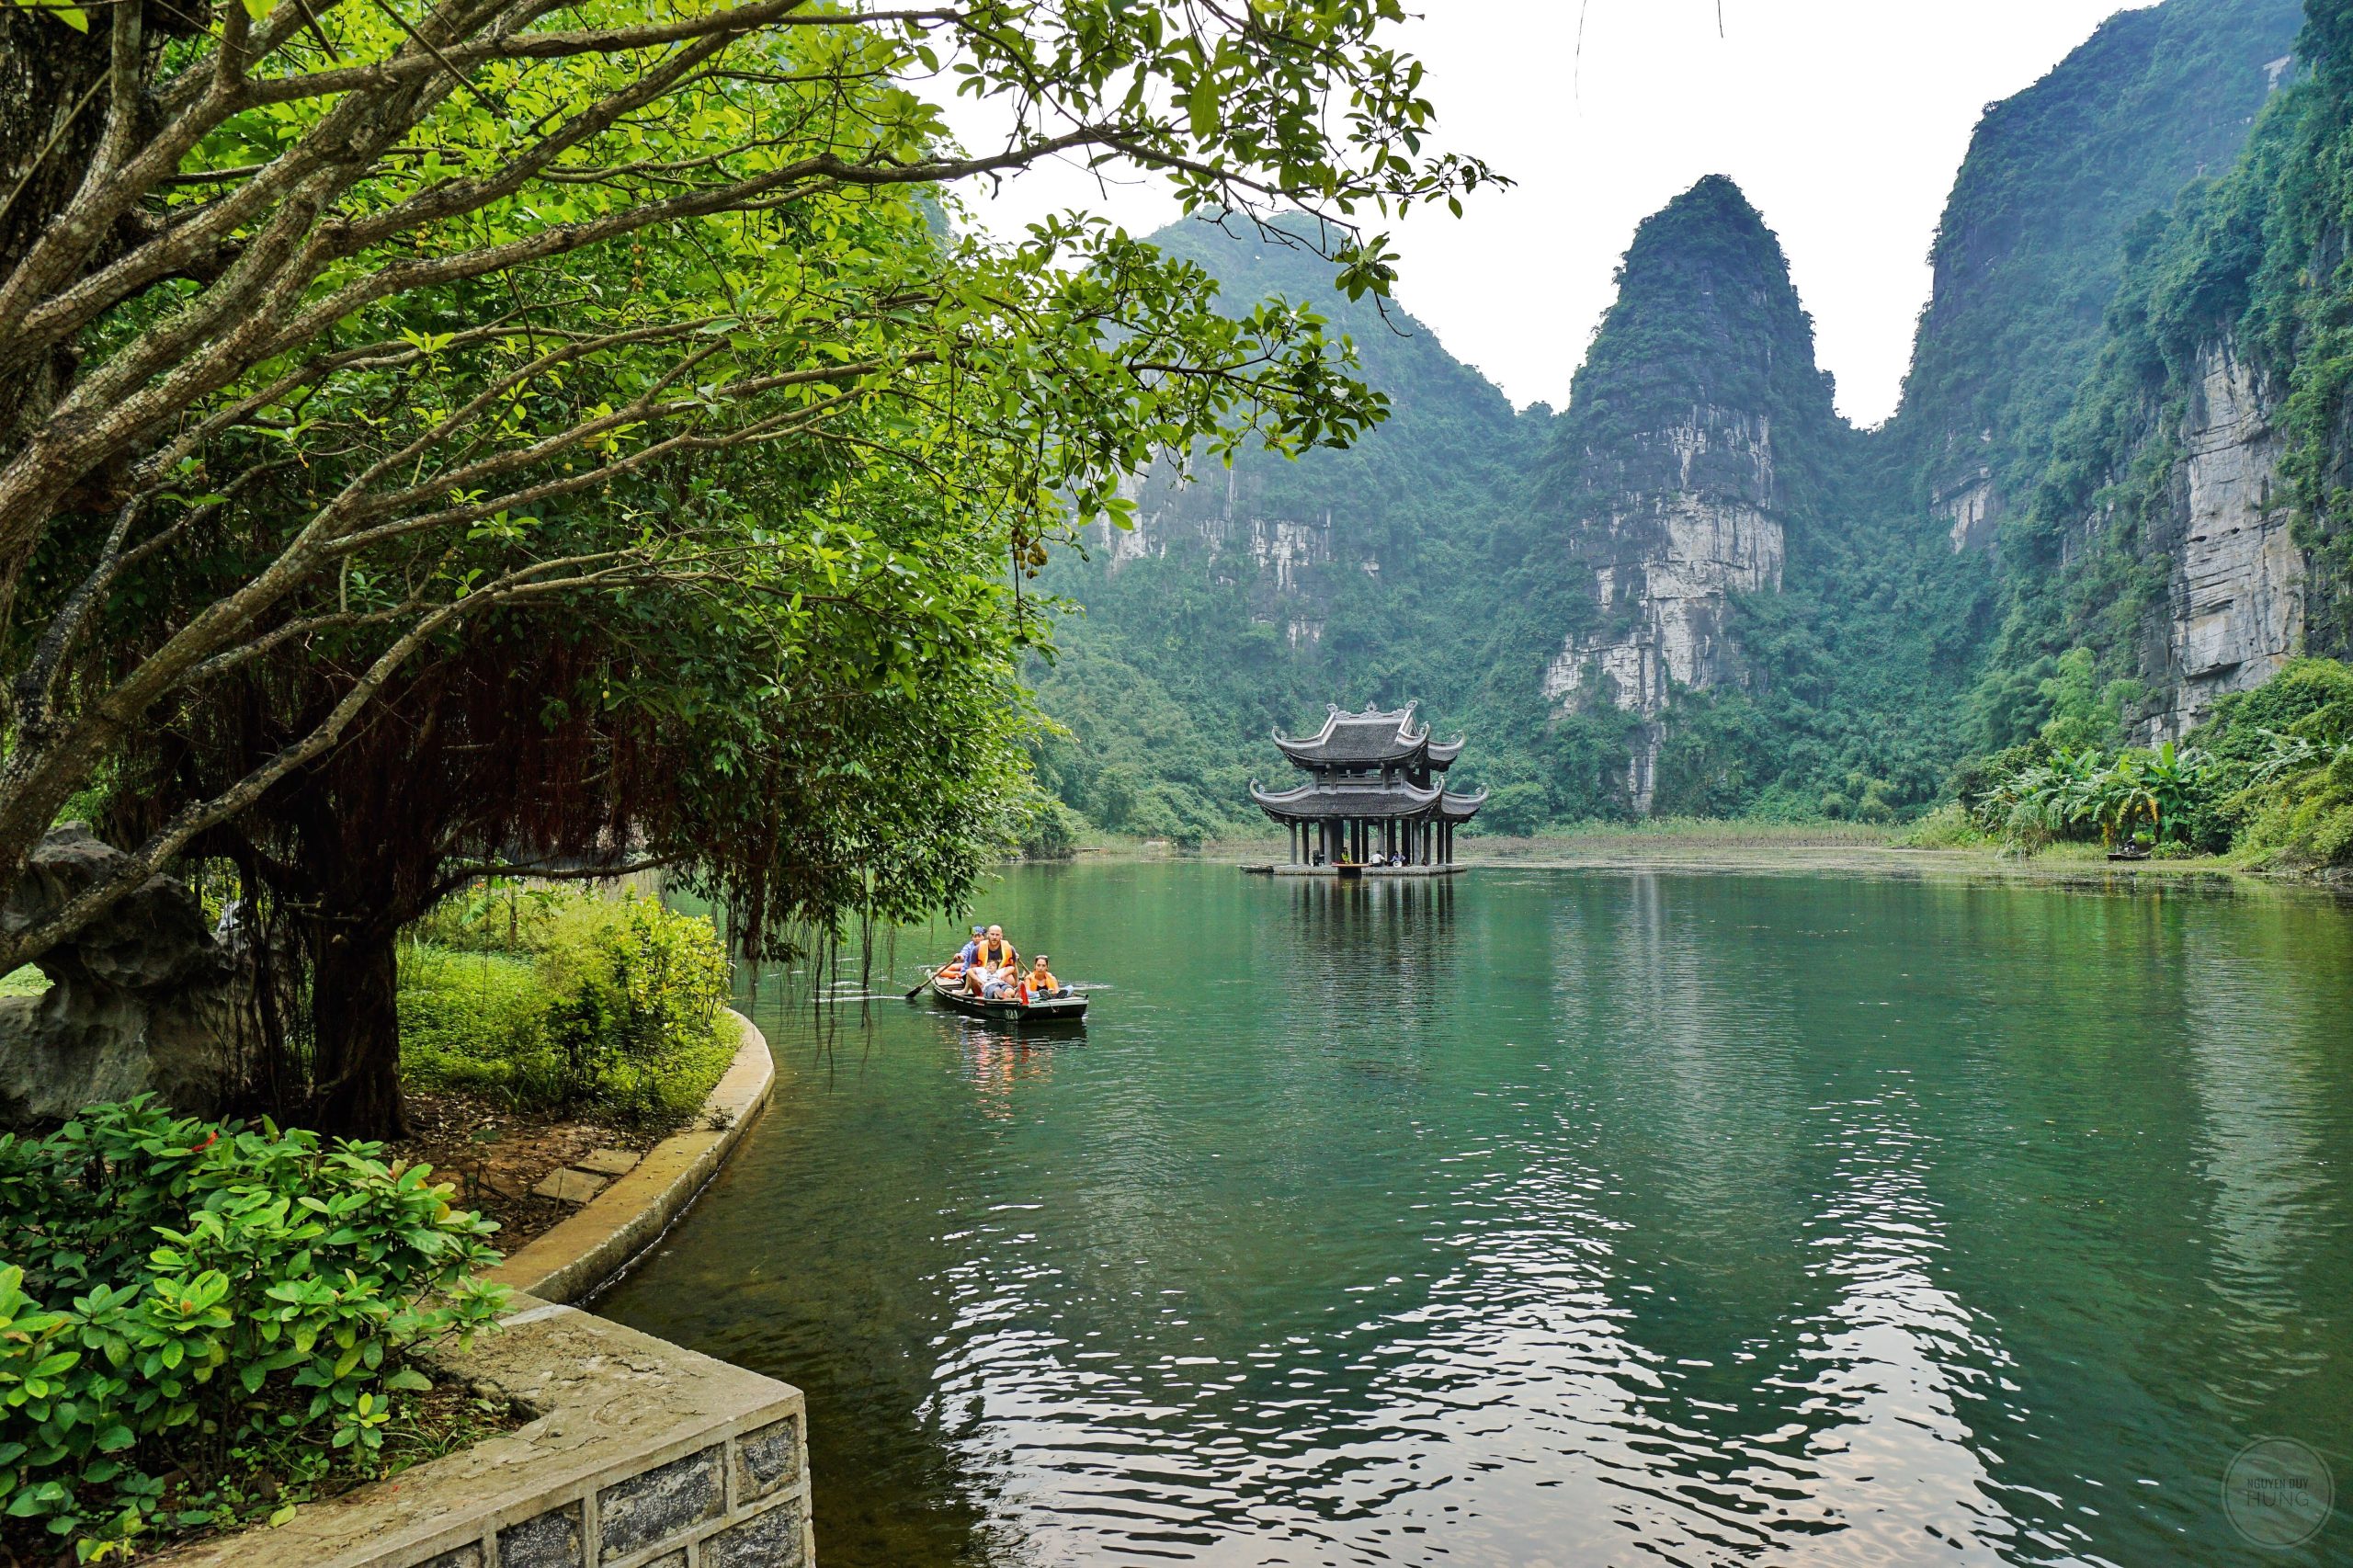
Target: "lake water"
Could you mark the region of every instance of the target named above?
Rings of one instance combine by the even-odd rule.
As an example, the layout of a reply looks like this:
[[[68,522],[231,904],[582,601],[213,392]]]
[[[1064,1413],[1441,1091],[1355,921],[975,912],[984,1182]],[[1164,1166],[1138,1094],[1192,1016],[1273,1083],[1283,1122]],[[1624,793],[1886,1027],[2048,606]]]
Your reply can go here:
[[[1015,869],[979,911],[1096,993],[1084,1035],[1031,1043],[895,996],[947,938],[902,937],[891,998],[816,1024],[769,979],[758,1009],[779,1066],[775,1107],[695,1210],[600,1310],[807,1391],[821,1562],[851,1565],[1089,1563],[2341,1563],[2353,1562],[2352,1504],[2299,1547],[2257,1551],[2223,1507],[2227,1467],[2255,1438],[2297,1438],[2353,1488],[2353,915],[2319,895],[1809,876],[1476,869],[1450,882],[1351,884],[1252,878],[1225,866],[1131,864]]]

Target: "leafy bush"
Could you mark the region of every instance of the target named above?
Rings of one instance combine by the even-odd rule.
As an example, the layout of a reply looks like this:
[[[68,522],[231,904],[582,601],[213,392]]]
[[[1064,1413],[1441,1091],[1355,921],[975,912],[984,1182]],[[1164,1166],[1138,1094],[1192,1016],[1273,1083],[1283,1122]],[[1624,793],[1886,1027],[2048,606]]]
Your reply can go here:
[[[2290,865],[2334,866],[2353,863],[2353,738],[2322,747],[2294,737],[2284,737],[2280,751],[2271,759],[2278,767],[2253,793],[2254,803],[2241,845],[2251,853]]]
[[[1541,830],[1549,811],[1548,794],[1540,784],[1522,781],[1505,784],[1495,789],[1471,826],[1473,832],[1526,837]]]
[[[1986,835],[1966,807],[1957,800],[1938,807],[1912,825],[1893,841],[1901,846],[1912,848],[1955,848],[1984,845]]]
[[[2288,866],[2321,867],[2353,863],[2353,667],[2329,659],[2291,660],[2260,687],[2222,698],[2184,745],[2107,753],[2052,745],[2050,735],[1961,764],[1949,786],[1955,801],[1980,831],[2029,846],[2056,838],[2139,842],[2165,854],[2223,852]]]
[[[402,1072],[405,1081],[420,1086],[488,1094],[517,1105],[557,1106],[575,1098],[560,1057],[548,1040],[547,1020],[556,1002],[529,956],[460,951],[430,943],[411,942],[400,952],[399,997]]]
[[[673,914],[653,901],[632,898],[614,903],[573,896],[542,897],[531,906],[460,897],[422,925],[436,938],[453,935],[474,949],[461,953],[438,941],[412,941],[402,951],[401,1004],[404,1074],[417,1086],[493,1093],[518,1105],[550,1108],[592,1105],[612,1115],[642,1121],[674,1120],[694,1114],[733,1057],[733,1035],[720,1025],[732,983],[727,955],[708,918]],[[517,949],[501,952],[499,932],[517,932]]]
[[[481,1215],[455,1210],[426,1166],[388,1169],[376,1144],[347,1143],[324,1150],[314,1134],[180,1119],[146,1099],[91,1107],[46,1139],[0,1138],[0,1512],[16,1530],[37,1530],[92,1559],[160,1528],[197,1528],[235,1510],[222,1501],[240,1453],[268,1443],[322,1444],[362,1460],[378,1452],[403,1395],[429,1388],[407,1353],[441,1335],[464,1335],[492,1322],[506,1292],[472,1277],[495,1260]]]
[[[1063,801],[1048,796],[1035,802],[1021,835],[1020,849],[1023,858],[1036,860],[1068,859],[1074,856],[1078,843],[1088,828],[1084,817]]]
[[[412,940],[455,951],[529,954],[545,944],[563,910],[584,901],[585,895],[575,892],[530,887],[511,879],[491,879],[463,888],[445,899],[407,932]]]
[[[2000,783],[1987,799],[1989,808],[2008,807],[2004,825],[2011,838],[2030,843],[2052,838],[2085,839],[2097,835],[2103,844],[2133,843],[2148,848],[2161,842],[2191,844],[2193,847],[2222,847],[2195,844],[2190,835],[2210,819],[2221,776],[2208,753],[2166,743],[2154,751],[2126,749],[2109,760],[2098,751],[2055,750],[2048,761],[2028,766]]]
[[[730,961],[709,919],[674,915],[651,901],[631,899],[617,904],[577,905],[558,922],[540,957],[540,970],[557,997],[547,1028],[572,1085],[619,1114],[642,1120],[692,1115],[733,1056],[733,1038],[718,1027],[732,989]]]

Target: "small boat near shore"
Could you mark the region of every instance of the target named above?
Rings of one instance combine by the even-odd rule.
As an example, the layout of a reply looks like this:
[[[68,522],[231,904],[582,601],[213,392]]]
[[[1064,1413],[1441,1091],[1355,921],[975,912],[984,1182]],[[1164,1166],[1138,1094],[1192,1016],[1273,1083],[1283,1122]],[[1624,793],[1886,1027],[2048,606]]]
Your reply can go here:
[[[1011,999],[984,1000],[964,992],[960,978],[952,983],[935,975],[928,985],[934,999],[955,1011],[993,1021],[1022,1026],[1083,1021],[1089,1003],[1086,995],[1069,988],[1051,997],[1026,1003]]]

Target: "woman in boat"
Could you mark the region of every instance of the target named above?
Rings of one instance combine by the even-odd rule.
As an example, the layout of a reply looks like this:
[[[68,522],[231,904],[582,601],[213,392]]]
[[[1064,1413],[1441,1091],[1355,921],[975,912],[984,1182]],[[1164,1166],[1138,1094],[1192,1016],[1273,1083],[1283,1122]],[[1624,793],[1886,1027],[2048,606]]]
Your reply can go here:
[[[1059,994],[1062,989],[1060,983],[1048,968],[1048,956],[1041,953],[1034,958],[1031,969],[1024,978],[1021,998],[1025,1003],[1047,999]]]

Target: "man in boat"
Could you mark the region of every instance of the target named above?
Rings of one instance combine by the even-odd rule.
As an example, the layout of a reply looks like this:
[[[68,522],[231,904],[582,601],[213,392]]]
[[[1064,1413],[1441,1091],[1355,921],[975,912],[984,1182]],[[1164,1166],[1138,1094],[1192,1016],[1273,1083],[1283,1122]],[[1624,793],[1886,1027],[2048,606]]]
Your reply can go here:
[[[1023,1002],[1041,1000],[1059,994],[1062,989],[1060,983],[1048,968],[1048,955],[1039,954],[1034,958],[1031,969],[1025,978],[1022,995]]]
[[[974,941],[972,963],[984,969],[995,970],[1017,965],[1019,959],[1018,951],[1006,939],[1001,926],[989,926],[984,935]]]
[[[976,936],[974,942],[968,948],[964,973],[966,993],[978,996],[986,996],[991,983],[1002,973],[1009,979],[1017,977],[1018,953],[1005,938],[1001,926],[991,926]]]

